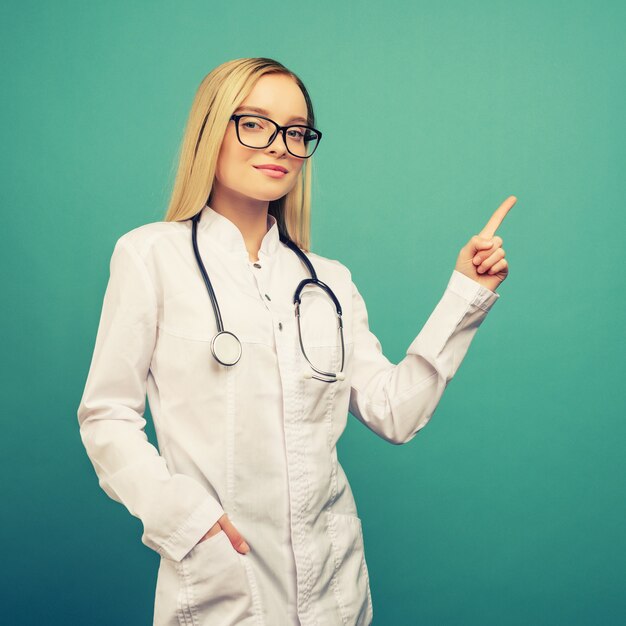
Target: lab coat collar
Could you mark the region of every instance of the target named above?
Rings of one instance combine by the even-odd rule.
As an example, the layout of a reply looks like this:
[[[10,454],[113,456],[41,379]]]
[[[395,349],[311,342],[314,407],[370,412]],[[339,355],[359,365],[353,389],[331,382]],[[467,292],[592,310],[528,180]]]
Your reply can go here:
[[[216,243],[229,252],[249,256],[242,233],[236,225],[226,217],[216,211],[207,204],[202,208],[199,226],[209,234]],[[271,256],[278,251],[280,240],[278,226],[276,218],[268,213],[267,218],[267,231],[262,240],[260,248],[259,255]]]

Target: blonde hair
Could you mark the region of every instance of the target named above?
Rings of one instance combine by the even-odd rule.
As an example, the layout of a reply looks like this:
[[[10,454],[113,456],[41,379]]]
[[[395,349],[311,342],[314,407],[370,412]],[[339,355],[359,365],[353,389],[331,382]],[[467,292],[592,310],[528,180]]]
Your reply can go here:
[[[257,80],[263,75],[278,73],[287,75],[293,78],[303,93],[308,110],[307,124],[315,127],[315,119],[311,99],[302,81],[292,72],[279,62],[268,58],[259,57],[235,59],[221,64],[204,77],[197,90],[191,107],[179,152],[177,171],[169,204],[164,221],[182,221],[190,218],[200,211],[209,199],[213,184],[219,151],[231,115],[252,90]],[[310,239],[311,158],[305,160],[295,185],[285,196],[269,202],[268,212],[276,218],[280,232],[288,237],[304,250],[309,251]]]

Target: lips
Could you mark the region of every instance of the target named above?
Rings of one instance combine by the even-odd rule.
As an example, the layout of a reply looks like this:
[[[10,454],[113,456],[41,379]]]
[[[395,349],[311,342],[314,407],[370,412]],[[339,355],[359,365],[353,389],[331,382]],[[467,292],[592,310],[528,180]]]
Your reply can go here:
[[[287,169],[281,166],[269,164],[265,165],[261,165],[257,166],[253,166],[258,169],[269,169],[279,171],[285,173],[287,173]]]

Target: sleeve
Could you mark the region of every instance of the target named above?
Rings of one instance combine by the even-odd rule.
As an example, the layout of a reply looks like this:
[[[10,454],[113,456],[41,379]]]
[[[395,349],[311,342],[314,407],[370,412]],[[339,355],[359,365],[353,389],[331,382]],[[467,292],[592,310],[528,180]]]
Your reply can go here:
[[[354,363],[351,384],[349,411],[366,426],[382,438],[393,444],[407,443],[427,424],[434,412],[448,383],[453,377],[461,363],[478,328],[500,295],[454,269],[443,295],[420,332],[408,347],[405,356],[399,364],[392,364],[384,355],[377,337],[369,329],[366,305],[356,286],[352,282],[353,302]]]
[[[165,558],[180,561],[224,512],[219,502],[195,479],[183,474],[170,474],[164,459],[148,440],[144,429],[146,422],[144,415],[148,374],[156,339],[157,301],[150,275],[141,257],[133,245],[121,237],[116,243],[110,262],[110,274],[104,297],[94,350],[83,394],[77,412],[81,438],[102,488],[109,497],[125,506],[131,514],[143,522],[142,542]]]

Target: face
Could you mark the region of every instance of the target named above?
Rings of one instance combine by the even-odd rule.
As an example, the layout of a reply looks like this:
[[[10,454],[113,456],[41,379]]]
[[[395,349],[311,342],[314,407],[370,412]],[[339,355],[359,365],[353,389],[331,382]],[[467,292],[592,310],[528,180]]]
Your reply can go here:
[[[263,149],[249,148],[240,143],[237,137],[235,122],[231,120],[228,125],[219,154],[212,195],[228,196],[240,200],[265,203],[280,198],[289,192],[296,182],[299,173],[306,159],[295,157],[287,151],[282,134],[278,133],[271,144]],[[248,110],[245,106],[252,106],[264,109],[267,113],[260,114],[270,118],[280,125],[297,124],[306,124],[307,112],[306,102],[300,88],[291,77],[280,74],[263,75],[257,82],[252,91],[234,113],[243,114],[256,112]],[[288,170],[284,176],[278,178],[268,175],[265,170],[254,168],[266,164],[280,165]]]

